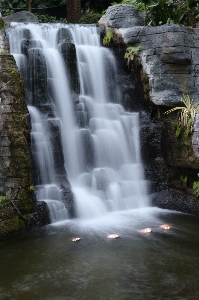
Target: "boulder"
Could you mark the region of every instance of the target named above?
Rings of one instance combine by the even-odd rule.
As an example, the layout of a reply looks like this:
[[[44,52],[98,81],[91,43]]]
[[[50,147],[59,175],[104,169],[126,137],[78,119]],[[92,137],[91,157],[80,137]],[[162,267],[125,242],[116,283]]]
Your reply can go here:
[[[14,13],[10,15],[3,18],[6,22],[6,23],[15,22],[32,23],[39,23],[39,21],[37,17],[37,16],[32,13],[28,11],[19,11],[21,12]]]
[[[124,5],[118,4],[120,5],[111,6],[107,9],[106,14],[102,16],[98,23],[99,25],[105,29],[108,29],[109,27],[114,28],[128,28],[134,26],[143,26],[144,24],[144,14],[138,12],[136,8],[134,6],[130,5]]]

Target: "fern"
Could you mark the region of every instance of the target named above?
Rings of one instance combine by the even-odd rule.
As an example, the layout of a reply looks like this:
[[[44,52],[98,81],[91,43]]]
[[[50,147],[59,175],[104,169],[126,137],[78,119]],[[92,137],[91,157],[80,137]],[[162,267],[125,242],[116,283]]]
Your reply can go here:
[[[131,46],[126,49],[126,54],[125,52],[124,58],[127,59],[127,63],[129,66],[130,61],[131,61],[133,60],[135,55],[136,55],[141,51],[142,47],[141,46],[135,47]]]
[[[113,29],[109,29],[103,39],[103,45],[105,46],[109,46],[111,42],[113,39],[113,32],[114,34]]]

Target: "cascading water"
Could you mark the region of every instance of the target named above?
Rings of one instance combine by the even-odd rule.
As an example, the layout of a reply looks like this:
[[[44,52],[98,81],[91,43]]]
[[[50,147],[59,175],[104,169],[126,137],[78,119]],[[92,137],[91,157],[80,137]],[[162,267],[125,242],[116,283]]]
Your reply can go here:
[[[117,78],[117,70],[115,60],[110,50],[100,46],[100,39],[95,26],[87,26],[55,24],[21,24],[11,23],[8,32],[11,52],[14,56],[25,81],[27,102],[32,124],[32,154],[36,172],[36,193],[37,199],[46,201],[49,205],[53,203],[54,210],[59,212],[57,216],[52,215],[52,222],[67,218],[67,212],[64,205],[63,180],[57,167],[57,156],[54,150],[55,144],[52,137],[51,128],[58,128],[61,137],[60,150],[63,156],[63,163],[68,174],[74,196],[76,216],[80,218],[91,218],[104,215],[111,211],[118,211],[144,207],[149,205],[147,194],[147,184],[144,177],[140,154],[139,127],[139,114],[126,112],[121,104],[121,95]],[[70,66],[70,49],[76,50],[72,52],[77,58],[77,72],[75,71],[76,65]],[[55,207],[60,203],[62,207]],[[74,76],[77,77],[74,85]]]

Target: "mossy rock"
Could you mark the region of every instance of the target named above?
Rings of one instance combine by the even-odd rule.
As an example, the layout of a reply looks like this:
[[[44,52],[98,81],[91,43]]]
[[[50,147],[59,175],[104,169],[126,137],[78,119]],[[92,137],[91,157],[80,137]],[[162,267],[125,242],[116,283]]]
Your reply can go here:
[[[25,229],[25,224],[23,220],[17,216],[15,218],[3,221],[0,222],[0,236],[2,236],[11,233],[19,231]]]

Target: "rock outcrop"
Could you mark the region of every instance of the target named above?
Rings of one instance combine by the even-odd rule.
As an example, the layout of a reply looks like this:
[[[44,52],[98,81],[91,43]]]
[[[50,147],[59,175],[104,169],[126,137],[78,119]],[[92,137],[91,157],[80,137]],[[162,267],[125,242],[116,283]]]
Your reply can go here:
[[[136,11],[134,7],[130,5],[116,5],[109,8],[104,16],[99,21],[99,26],[106,30],[113,28],[115,33],[114,40],[116,44],[123,44],[127,46],[141,46],[140,58],[141,58],[143,69],[149,79],[149,88],[150,100],[154,105],[172,106],[179,105],[182,94],[187,94],[196,101],[198,101],[199,89],[198,68],[199,60],[199,29],[194,29],[182,27],[178,25],[164,25],[156,27],[146,26],[141,26],[142,14],[136,13],[135,14],[134,22],[128,22],[127,14],[130,13],[129,10]]]
[[[32,181],[32,168],[29,147],[30,120],[25,99],[25,95],[24,82],[17,68],[14,57],[9,52],[4,30],[3,28],[0,32],[0,236],[28,228],[40,226],[49,223],[49,217],[46,204],[42,202],[36,202],[34,195],[34,189]]]
[[[37,17],[37,16],[30,12],[26,11],[19,11],[21,12],[14,13],[8,16],[4,17],[4,21],[5,19],[6,23],[15,22],[32,23],[39,23],[39,21]]]
[[[199,201],[192,193],[192,186],[194,181],[198,180],[197,174],[199,171],[199,146],[198,121],[199,117],[197,114],[194,126],[193,137],[183,138],[176,138],[172,120],[166,119],[164,112],[172,107],[178,106],[182,106],[181,97],[185,94],[190,96],[194,103],[199,101],[199,79],[198,75],[199,57],[199,29],[186,28],[176,25],[165,25],[156,27],[144,26],[138,22],[142,18],[142,14],[135,14],[137,22],[134,19],[134,24],[127,23],[126,13],[133,7],[126,5],[116,5],[108,9],[105,15],[99,21],[99,25],[104,31],[104,35],[110,28],[114,32],[111,47],[112,51],[116,54],[119,67],[122,72],[120,80],[124,104],[128,110],[141,110],[140,116],[142,125],[141,132],[142,155],[145,165],[145,174],[150,183],[150,191],[153,204],[161,207],[175,209],[195,214],[199,214]],[[124,54],[128,46],[136,47],[140,46],[141,50],[129,64],[128,69],[125,76],[124,65]],[[183,186],[182,181],[186,177],[188,178],[187,187]]]
[[[134,6],[128,5],[117,5],[115,6],[111,6],[107,9],[106,13],[99,21],[99,26],[103,27],[104,29],[113,28],[129,28],[133,26],[143,26],[144,24],[144,15],[139,13]]]

